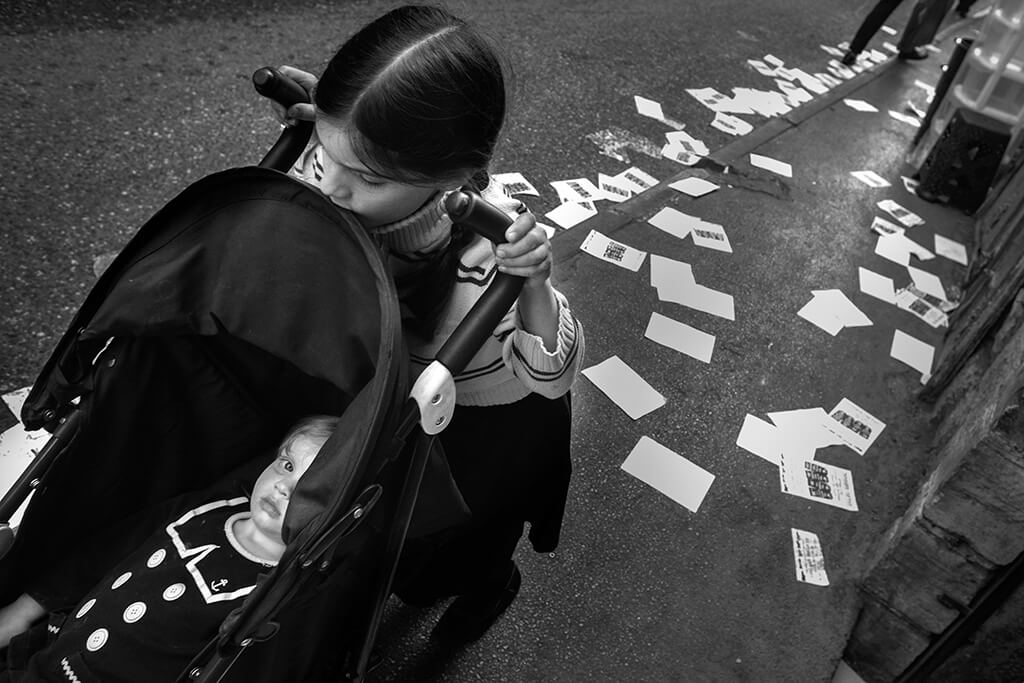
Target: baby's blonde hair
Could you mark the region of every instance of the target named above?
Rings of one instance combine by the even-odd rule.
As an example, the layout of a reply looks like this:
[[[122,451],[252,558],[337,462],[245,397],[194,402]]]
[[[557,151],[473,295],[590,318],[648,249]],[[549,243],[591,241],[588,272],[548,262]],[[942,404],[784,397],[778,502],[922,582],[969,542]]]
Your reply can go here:
[[[311,415],[302,418],[294,424],[282,441],[278,451],[288,451],[296,440],[301,437],[327,441],[337,428],[340,418],[336,416],[324,415]]]

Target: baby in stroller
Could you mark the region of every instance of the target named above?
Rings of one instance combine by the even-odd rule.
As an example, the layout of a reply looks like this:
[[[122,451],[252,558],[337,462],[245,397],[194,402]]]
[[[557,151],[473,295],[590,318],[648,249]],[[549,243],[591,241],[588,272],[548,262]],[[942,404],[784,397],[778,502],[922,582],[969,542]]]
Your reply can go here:
[[[247,497],[226,495],[224,485],[176,500],[167,524],[118,564],[68,614],[49,613],[47,609],[26,593],[0,611],[0,647],[7,646],[6,662],[0,662],[0,681],[37,680],[117,681],[174,680],[217,631],[218,627],[254,588],[260,574],[274,566],[286,550],[280,534],[292,490],[337,426],[337,417],[317,415],[302,418],[289,431],[276,450],[274,459],[260,474]]]

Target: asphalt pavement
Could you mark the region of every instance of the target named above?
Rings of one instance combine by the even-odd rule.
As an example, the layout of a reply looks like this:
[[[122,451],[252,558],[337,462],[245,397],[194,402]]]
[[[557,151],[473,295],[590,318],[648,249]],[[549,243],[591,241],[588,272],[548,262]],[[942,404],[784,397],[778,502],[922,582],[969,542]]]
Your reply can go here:
[[[870,225],[877,201],[891,197],[927,220],[912,236],[930,248],[933,232],[967,244],[971,220],[958,211],[926,202],[905,192],[899,176],[914,128],[888,115],[925,102],[916,80],[935,84],[957,26],[940,44],[942,53],[919,63],[886,62],[780,119],[748,118],[757,129],[739,140],[706,126],[711,114],[684,91],[690,87],[773,86],[744,63],[772,52],[791,66],[820,72],[829,58],[818,46],[845,39],[870,3],[802,2],[766,3],[561,3],[555,8],[530,3],[468,9],[514,45],[520,69],[513,123],[494,170],[524,172],[540,189],[550,180],[618,173],[628,165],[601,154],[586,135],[616,127],[656,141],[670,128],[635,114],[632,95],[650,96],[710,147],[718,164],[695,169],[630,151],[631,161],[663,182],[624,204],[601,203],[599,216],[555,236],[556,279],[587,331],[588,367],[616,354],[665,396],[666,406],[633,421],[584,378],[574,388],[574,476],[560,549],[552,555],[519,552],[524,581],[520,597],[482,640],[455,654],[434,651],[426,636],[442,607],[424,611],[391,603],[379,638],[384,659],[375,680],[816,682],[831,680],[858,609],[857,586],[883,533],[907,506],[929,464],[933,408],[915,399],[920,375],[888,355],[895,328],[937,346],[943,332],[858,291],[857,267],[868,267],[905,285],[907,271],[876,256]],[[83,30],[71,30],[58,19],[44,31],[3,35],[4,87],[14,93],[7,116],[17,148],[4,154],[3,356],[0,378],[12,390],[27,383],[89,286],[94,258],[116,250],[137,225],[191,180],[223,167],[244,164],[274,137],[264,106],[248,92],[253,54],[314,69],[335,45],[327,39],[378,14],[380,2],[244,11],[234,19],[194,19],[193,8],[150,21],[139,3],[119,3],[122,24],[82,2]],[[887,427],[864,457],[838,445],[819,450],[817,459],[852,471],[859,511],[841,510],[780,493],[777,468],[734,444],[745,415],[819,406],[828,410],[847,397],[885,422]],[[691,263],[697,282],[735,297],[734,322],[661,301],[649,282],[649,260],[635,273],[580,252],[579,245],[592,228],[636,249]],[[620,469],[631,449],[646,435],[715,475],[706,498],[694,513]],[[830,335],[795,315],[817,289],[841,289],[875,324]],[[706,250],[653,228],[646,219],[666,205],[725,226],[733,253]],[[708,364],[643,338],[652,311],[689,324],[717,338]],[[797,582],[790,536],[793,527],[816,533],[822,542],[829,587]],[[696,174],[722,187],[695,200],[667,188],[669,180]],[[749,165],[750,151],[791,163],[794,177],[785,179]],[[940,257],[923,266],[955,284],[962,267]],[[875,170],[892,186],[871,189],[849,175],[856,170]],[[558,205],[549,187],[530,205],[540,214]],[[842,103],[844,97],[869,101],[879,112],[859,113]],[[594,24],[570,40],[558,35],[581,22]],[[71,56],[74,78],[60,78]]]

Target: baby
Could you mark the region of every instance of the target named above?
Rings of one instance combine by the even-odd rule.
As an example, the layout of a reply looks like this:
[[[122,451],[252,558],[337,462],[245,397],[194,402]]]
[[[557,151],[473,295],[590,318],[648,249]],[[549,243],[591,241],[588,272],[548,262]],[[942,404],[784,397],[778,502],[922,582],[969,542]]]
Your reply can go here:
[[[282,440],[274,460],[256,480],[250,497],[216,498],[177,513],[169,523],[118,565],[67,615],[50,614],[48,643],[25,662],[15,662],[20,635],[48,611],[26,593],[0,611],[0,648],[9,644],[7,678],[0,672],[0,680],[173,681],[216,633],[223,620],[254,589],[259,575],[275,565],[286,549],[280,533],[293,489],[337,426],[337,417],[312,416],[301,419]]]

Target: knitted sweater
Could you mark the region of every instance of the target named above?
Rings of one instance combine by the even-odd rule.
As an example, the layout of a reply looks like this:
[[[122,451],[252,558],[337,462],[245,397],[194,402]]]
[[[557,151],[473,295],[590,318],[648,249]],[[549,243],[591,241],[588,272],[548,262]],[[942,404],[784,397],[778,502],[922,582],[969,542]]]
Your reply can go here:
[[[555,348],[548,350],[540,337],[525,331],[515,304],[455,381],[458,405],[486,406],[513,403],[534,392],[550,398],[561,396],[568,391],[582,367],[584,340],[582,327],[571,313],[566,298],[556,290],[558,325]],[[489,241],[477,236],[460,254],[455,286],[433,337],[429,341],[407,336],[414,374],[418,375],[434,358],[436,353],[486,289],[497,271],[493,249]],[[412,268],[449,244],[452,222],[443,210],[444,193],[439,193],[413,214],[399,221],[370,229],[371,233],[391,258],[393,274],[397,277],[407,268]],[[305,151],[291,171],[292,175],[318,188],[322,173],[322,147],[316,143]],[[528,210],[524,204],[508,195],[499,183],[491,181],[481,193],[482,198],[513,217]]]

